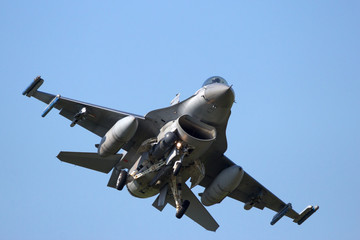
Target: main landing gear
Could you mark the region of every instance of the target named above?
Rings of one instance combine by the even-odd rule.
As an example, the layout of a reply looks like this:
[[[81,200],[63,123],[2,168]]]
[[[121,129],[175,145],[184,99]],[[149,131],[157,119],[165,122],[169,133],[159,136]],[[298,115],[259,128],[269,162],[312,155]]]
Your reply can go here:
[[[116,183],[116,189],[120,191],[121,190],[122,190],[126,183],[127,178],[127,174],[128,175],[126,171],[122,170],[121,170]]]

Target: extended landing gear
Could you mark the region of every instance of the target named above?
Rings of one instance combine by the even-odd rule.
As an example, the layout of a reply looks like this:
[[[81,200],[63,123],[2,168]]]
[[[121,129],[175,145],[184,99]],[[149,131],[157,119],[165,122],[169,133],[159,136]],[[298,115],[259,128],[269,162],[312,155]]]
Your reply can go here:
[[[190,204],[191,203],[187,200],[183,201],[183,202],[180,208],[179,209],[178,211],[177,209],[176,216],[179,219],[184,215]]]
[[[182,153],[180,159],[174,162],[173,167],[173,173],[171,176],[171,180],[169,185],[170,185],[173,195],[176,206],[176,216],[179,220],[184,215],[190,204],[190,201],[186,200],[183,200],[182,195],[182,190],[181,190],[183,182],[182,181],[181,175],[179,175],[180,172],[182,168],[182,164],[185,157],[189,152],[189,151],[188,147],[184,147],[182,148],[181,143],[176,145],[176,155],[179,155],[179,150],[181,147],[182,149]],[[166,162],[171,162],[172,158],[171,158]]]
[[[128,175],[126,171],[122,170],[121,170],[116,183],[116,189],[120,191],[121,190],[122,190],[126,183],[127,177]]]
[[[188,154],[189,150],[187,147],[184,147],[183,149],[183,153],[179,160],[174,163],[173,168],[173,175],[176,177],[179,173],[181,169],[183,160],[184,160],[184,157]]]
[[[182,196],[181,185],[182,187],[181,178],[181,177],[172,175],[174,176],[171,176],[171,180],[169,184],[173,195],[176,207],[176,216],[179,220],[184,215],[190,204],[191,203],[187,200],[184,200],[183,202]]]
[[[173,175],[176,176],[178,175],[180,171],[182,166],[182,162],[180,161],[176,161],[173,167]]]

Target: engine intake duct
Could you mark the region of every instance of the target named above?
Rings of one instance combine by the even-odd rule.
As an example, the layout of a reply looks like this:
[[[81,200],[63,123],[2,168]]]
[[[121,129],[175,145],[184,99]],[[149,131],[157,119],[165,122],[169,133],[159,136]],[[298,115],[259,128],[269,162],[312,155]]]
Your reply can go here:
[[[215,128],[202,122],[199,120],[188,115],[183,115],[177,119],[176,124],[176,128],[180,139],[188,144],[196,150],[192,154],[194,158],[196,154],[199,155],[207,150],[210,146],[216,139],[216,132]]]
[[[186,136],[201,140],[206,141],[214,140],[216,136],[216,132],[214,128],[198,120],[187,115],[184,115],[178,119],[178,123],[180,127],[180,135],[186,138]]]

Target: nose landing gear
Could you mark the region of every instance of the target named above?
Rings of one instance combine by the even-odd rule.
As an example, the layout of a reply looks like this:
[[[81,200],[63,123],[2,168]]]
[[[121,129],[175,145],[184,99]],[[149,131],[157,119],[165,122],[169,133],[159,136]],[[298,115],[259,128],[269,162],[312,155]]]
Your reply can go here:
[[[179,160],[174,163],[173,168],[173,175],[176,177],[179,173],[181,169],[182,165],[182,163],[186,155],[188,155],[189,151],[189,148],[187,147],[183,147],[182,152],[183,152]],[[179,155],[179,149],[177,152],[177,155]],[[181,143],[180,146],[181,148]]]
[[[169,184],[173,195],[176,207],[176,216],[179,220],[184,215],[190,204],[190,201],[186,200],[183,201],[182,196],[181,185],[182,187],[181,178],[182,177],[172,175],[171,178],[171,180]]]
[[[190,204],[191,203],[187,200],[183,201],[183,202],[181,206],[177,211],[176,213],[176,217],[179,219],[184,215]]]

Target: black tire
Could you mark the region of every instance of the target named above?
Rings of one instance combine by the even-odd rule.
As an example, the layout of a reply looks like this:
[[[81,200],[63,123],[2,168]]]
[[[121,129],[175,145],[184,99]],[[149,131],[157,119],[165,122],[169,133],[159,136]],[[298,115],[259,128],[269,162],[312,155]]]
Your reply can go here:
[[[116,187],[117,190],[121,191],[125,185],[126,184],[127,176],[127,172],[125,171],[121,171],[117,180]]]
[[[184,215],[190,204],[191,203],[187,200],[185,200],[182,205],[180,209],[176,214],[176,216],[178,219],[182,218],[183,214]]]

